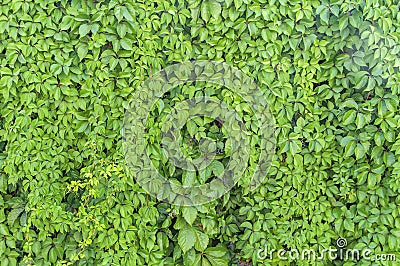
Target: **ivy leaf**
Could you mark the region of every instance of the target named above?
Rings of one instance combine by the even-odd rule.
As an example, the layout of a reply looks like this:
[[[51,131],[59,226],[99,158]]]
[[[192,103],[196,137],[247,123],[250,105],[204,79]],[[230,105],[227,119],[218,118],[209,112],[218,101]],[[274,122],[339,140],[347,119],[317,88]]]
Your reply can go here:
[[[223,266],[228,265],[228,261],[225,256],[225,255],[227,252],[225,248],[221,246],[215,246],[217,247],[212,247],[208,248],[205,250],[205,254],[208,260],[210,261],[211,265],[219,265]]]
[[[118,5],[115,9],[114,12],[114,14],[118,21],[119,23],[123,18],[123,6]]]
[[[208,9],[209,7],[211,14],[212,15],[214,19],[216,19],[220,16],[221,12],[221,5],[217,2],[213,0],[209,1]]]
[[[223,257],[217,258],[206,254],[206,256],[208,259],[210,263],[210,265],[226,266],[228,265],[228,261],[227,259]]]
[[[85,57],[86,56],[88,52],[88,48],[87,45],[80,45],[77,50],[77,53],[80,60],[82,61],[83,57],[84,59]]]
[[[390,250],[395,250],[397,243],[398,239],[396,239],[396,237],[392,235],[389,235],[388,240],[388,245]]]
[[[211,166],[213,174],[218,177],[221,177],[224,172],[224,166],[220,161],[216,161],[216,160],[212,162]]]
[[[90,32],[91,28],[88,24],[83,24],[79,27],[79,31],[80,37],[86,36],[89,32]]]
[[[360,159],[364,157],[366,153],[366,149],[365,149],[364,145],[363,145],[360,143],[359,142],[355,148],[355,151],[356,159]]]
[[[131,22],[133,21],[133,18],[130,13],[127,7],[124,6],[122,9],[122,13],[124,18],[128,21],[132,21]]]
[[[236,9],[239,9],[243,3],[243,0],[234,0],[234,5]]]
[[[391,233],[391,234],[400,239],[400,228],[395,228],[390,231]]]
[[[368,188],[372,189],[376,186],[377,182],[377,178],[378,179],[376,174],[372,173],[368,174],[368,180],[367,184]]]
[[[357,115],[356,121],[357,129],[361,129],[362,128],[366,125],[367,121],[365,115],[364,115],[360,113],[358,114]]]
[[[354,62],[359,66],[366,66],[366,64],[363,58],[362,57],[354,56]]]
[[[199,230],[196,230],[196,236],[195,249],[202,252],[207,248],[209,241],[209,237],[204,233]]]
[[[350,231],[353,232],[354,232],[354,223],[353,221],[349,219],[345,219],[344,222],[344,227],[345,229]]]
[[[194,229],[190,226],[186,225],[181,229],[179,230],[178,237],[178,243],[184,253],[185,253],[192,248],[193,248],[196,241],[196,233]]]
[[[330,9],[326,8],[321,12],[320,16],[322,21],[324,21],[327,25],[329,22],[329,17],[330,15],[329,10]]]
[[[183,211],[182,214],[184,218],[190,226],[191,225],[192,225],[195,220],[197,216],[197,209],[194,207],[183,207]]]
[[[124,38],[125,39],[121,39],[120,43],[122,48],[126,50],[132,50],[132,44],[131,40]]]
[[[4,224],[0,224],[0,234],[4,236],[5,236],[9,235],[9,231],[6,225]]]
[[[187,129],[189,134],[191,135],[189,136],[193,136],[195,135],[197,131],[197,127],[196,123],[192,120],[188,120],[190,121],[187,121],[186,126]]]
[[[343,121],[343,125],[348,125],[354,122],[355,119],[357,114],[355,110],[348,110],[344,115],[342,121]]]
[[[301,141],[300,141],[296,139],[295,140],[291,140],[289,143],[288,141],[289,145],[289,150],[292,155],[293,155],[299,152],[300,150],[301,152]]]
[[[210,17],[209,5],[208,3],[210,2],[206,1],[203,1],[201,5],[201,18],[206,22],[208,22]]]
[[[13,225],[16,220],[25,209],[25,206],[21,206],[21,207],[13,209],[13,211],[12,209],[8,215],[7,220],[7,221],[9,225]]]
[[[356,103],[354,99],[347,99],[342,105],[342,107],[349,107],[357,109],[358,108],[358,104]]]
[[[339,27],[340,31],[342,31],[347,27],[348,23],[348,17],[349,16],[346,15],[342,16],[339,20]]]
[[[345,147],[345,154],[343,154],[347,157],[348,157],[354,154],[354,151],[356,146],[356,142],[354,141],[350,141],[350,143],[349,141]]]

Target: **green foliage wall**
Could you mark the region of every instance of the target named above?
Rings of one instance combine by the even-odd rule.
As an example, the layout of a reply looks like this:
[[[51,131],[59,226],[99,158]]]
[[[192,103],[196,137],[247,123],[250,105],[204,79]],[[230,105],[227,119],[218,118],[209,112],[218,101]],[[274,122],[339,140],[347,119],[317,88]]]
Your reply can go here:
[[[400,88],[400,18],[398,1],[368,0],[268,0],[114,1],[57,1],[3,0],[0,5],[0,255],[1,265],[166,265],[277,265],[277,261],[258,261],[257,252],[260,248],[311,248],[317,250],[334,246],[338,237],[346,237],[349,247],[371,249],[375,253],[399,253],[400,241],[400,162],[399,98]],[[169,65],[194,59],[223,60],[253,77],[265,94],[276,121],[277,151],[265,184],[251,193],[241,183],[220,200],[201,207],[180,208],[161,203],[146,194],[125,171],[121,147],[121,129],[125,110],[136,87],[155,72]],[[327,258],[320,265],[374,265],[369,261],[331,261]],[[297,260],[296,265],[311,263]]]

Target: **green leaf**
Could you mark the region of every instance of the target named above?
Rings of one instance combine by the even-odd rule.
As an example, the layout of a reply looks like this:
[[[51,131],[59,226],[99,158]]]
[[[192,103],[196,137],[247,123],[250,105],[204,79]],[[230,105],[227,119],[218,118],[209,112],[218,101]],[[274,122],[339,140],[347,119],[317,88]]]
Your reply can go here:
[[[189,225],[192,225],[195,220],[197,216],[197,209],[194,207],[183,207],[182,215]]]
[[[203,1],[201,5],[201,18],[206,22],[208,22],[210,17],[209,2],[207,1]]]
[[[219,15],[220,17],[221,11],[221,5],[217,2],[213,0],[210,0],[209,3],[209,7],[208,7],[210,10],[211,14],[214,19],[218,19]]]
[[[80,45],[77,49],[77,53],[80,60],[82,60],[86,56],[88,52],[88,48],[87,45]]]
[[[122,48],[126,50],[132,50],[133,45],[132,44],[131,40],[124,38],[125,39],[121,39],[120,43]]]
[[[122,13],[124,18],[128,21],[134,21],[134,20],[127,7],[124,6],[122,9]]]
[[[349,141],[345,147],[345,156],[348,157],[354,154],[354,151],[356,147],[356,142],[354,141],[350,141],[350,143]]]
[[[357,143],[357,147],[356,145],[355,150],[356,159],[360,159],[364,157],[366,153],[366,149],[365,148],[361,143]]]
[[[326,8],[321,12],[320,16],[322,21],[323,21],[327,24],[329,23],[329,19],[330,15],[329,10],[330,9]]]
[[[193,248],[196,241],[196,233],[194,229],[190,226],[184,226],[183,228],[179,230],[178,237],[178,243],[184,253],[185,253],[192,248]]]
[[[217,258],[219,258],[224,257],[227,252],[227,250],[222,246],[217,246],[215,247],[210,247],[206,249],[205,253],[210,256]]]
[[[211,164],[212,171],[215,176],[220,177],[221,177],[224,172],[224,165],[219,161],[213,161]]]
[[[187,121],[186,126],[187,129],[189,134],[191,135],[189,136],[195,136],[195,135],[197,132],[197,127],[196,123],[192,120],[188,120],[190,121]]]
[[[398,241],[395,236],[391,235],[389,235],[388,240],[388,245],[390,250],[395,250],[395,249],[397,246],[397,241]]]
[[[358,108],[358,104],[356,103],[354,99],[350,98],[352,99],[347,99],[342,105],[342,107],[350,107],[356,109]]]
[[[242,5],[243,4],[243,0],[234,0],[234,5],[236,9],[239,9]]]
[[[227,258],[222,257],[216,258],[218,257],[209,256],[211,255],[206,254],[206,256],[210,263],[210,265],[227,266],[228,266],[228,262]]]
[[[299,152],[300,150],[301,152],[301,142],[298,140],[291,140],[293,141],[289,142],[289,150],[292,155],[293,155]]]
[[[376,186],[377,182],[377,175],[373,173],[370,173],[368,176],[368,183],[367,181],[368,188],[372,189]]]
[[[0,234],[4,236],[10,235],[9,234],[9,232],[7,226],[4,224],[0,224]]]
[[[357,129],[362,129],[367,123],[367,121],[366,116],[360,113],[358,113],[357,116],[356,121]]]
[[[196,236],[195,249],[202,252],[207,248],[209,241],[209,237],[204,233],[199,230],[196,230]]]
[[[343,125],[348,125],[354,122],[357,114],[355,110],[348,110],[344,115],[342,121],[343,121]]]
[[[9,215],[8,213],[7,221],[9,225],[13,225],[15,221],[19,216],[25,209],[25,208],[23,205],[22,207],[16,208],[10,211]]]
[[[88,24],[83,24],[79,27],[79,31],[80,37],[86,36],[89,32],[90,32],[91,28]]]
[[[400,239],[400,228],[395,228],[391,230],[390,233],[396,237]]]
[[[350,231],[353,232],[354,232],[354,223],[353,221],[349,219],[345,219],[344,222],[344,227],[345,229]]]
[[[347,15],[343,15],[339,20],[339,30],[342,31],[347,27],[348,23],[348,17]]]
[[[354,62],[359,66],[367,66],[367,65],[364,60],[363,58],[355,56],[354,58]]]

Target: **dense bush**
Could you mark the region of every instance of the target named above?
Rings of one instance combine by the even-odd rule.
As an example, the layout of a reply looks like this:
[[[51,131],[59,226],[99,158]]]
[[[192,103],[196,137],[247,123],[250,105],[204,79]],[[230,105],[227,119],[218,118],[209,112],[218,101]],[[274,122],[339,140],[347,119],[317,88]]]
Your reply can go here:
[[[400,88],[400,28],[399,2],[390,0],[268,0],[113,1],[2,0],[0,7],[0,258],[1,265],[231,265],[278,264],[277,260],[258,260],[258,249],[307,248],[319,250],[335,245],[339,237],[346,238],[349,247],[370,249],[375,253],[399,253],[400,241],[400,162],[399,98]],[[271,168],[263,185],[251,192],[244,179],[220,200],[199,207],[178,207],[157,201],[143,190],[125,169],[121,132],[125,111],[136,88],[152,74],[169,65],[196,59],[224,61],[254,78],[265,95],[276,121],[277,145]],[[165,98],[165,109],[193,94],[222,96],[245,119],[250,113],[236,96],[223,89],[200,83],[177,88]],[[204,119],[195,125],[186,125],[183,146],[207,135],[219,140],[219,149],[224,150],[224,137],[216,122]],[[325,260],[320,265],[371,265],[378,262]],[[222,152],[201,182],[215,175],[228,153]],[[172,176],[184,183],[185,174],[168,166]],[[163,107],[153,110],[155,122]],[[310,265],[309,261],[296,261],[297,265]],[[188,155],[197,152],[186,146]],[[150,153],[157,154],[157,148],[149,148]],[[165,162],[157,160],[160,168]]]

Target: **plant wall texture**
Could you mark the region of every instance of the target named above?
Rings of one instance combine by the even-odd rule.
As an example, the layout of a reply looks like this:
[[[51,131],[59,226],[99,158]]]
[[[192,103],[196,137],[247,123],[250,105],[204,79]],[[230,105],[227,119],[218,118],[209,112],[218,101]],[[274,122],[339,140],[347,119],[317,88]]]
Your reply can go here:
[[[192,0],[188,1],[62,0],[3,0],[0,6],[0,265],[370,265],[396,265],[400,262],[384,262],[365,260],[340,260],[327,257],[313,262],[298,259],[260,258],[259,249],[311,249],[318,251],[334,246],[338,238],[346,239],[348,248],[369,249],[375,254],[392,253],[400,257],[400,123],[399,119],[400,67],[400,3],[395,0]],[[248,180],[244,178],[219,200],[197,207],[181,207],[158,201],[140,187],[126,169],[122,147],[122,129],[125,112],[137,87],[154,73],[170,65],[191,60],[223,61],[239,69],[255,80],[264,94],[275,120],[276,149],[270,169],[262,185],[254,191],[248,190]],[[196,155],[199,141],[206,136],[216,140],[217,155],[208,169],[194,175],[176,169],[163,159],[159,146],[159,130],[168,110],[194,95],[217,97],[235,109],[251,132],[252,113],[241,98],[225,88],[199,82],[176,87],[151,111],[148,132],[148,153],[161,173],[177,182],[204,183],[224,169],[229,153],[224,130],[218,122],[205,117],[192,120],[182,129],[182,148],[187,156]],[[257,136],[252,136],[249,166],[259,153]]]

